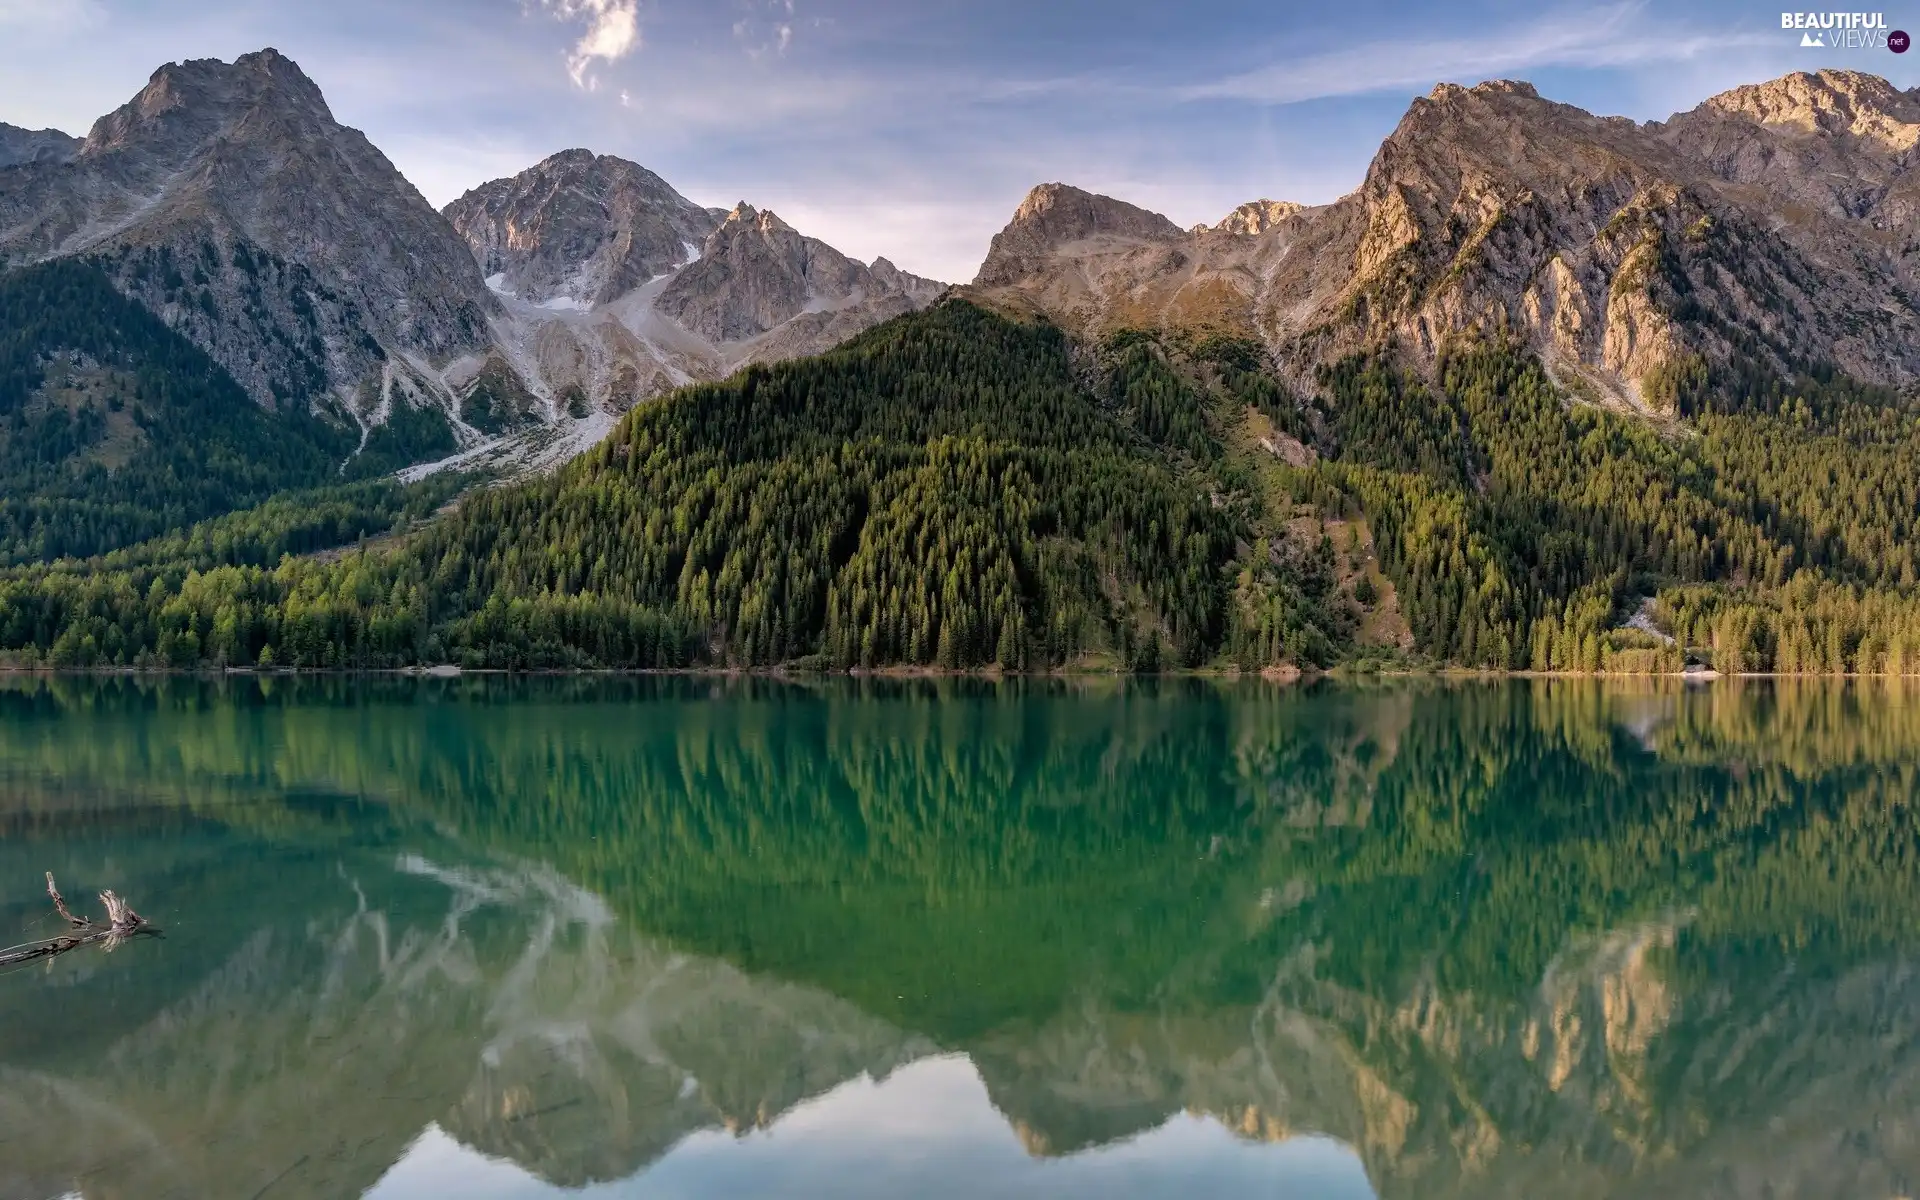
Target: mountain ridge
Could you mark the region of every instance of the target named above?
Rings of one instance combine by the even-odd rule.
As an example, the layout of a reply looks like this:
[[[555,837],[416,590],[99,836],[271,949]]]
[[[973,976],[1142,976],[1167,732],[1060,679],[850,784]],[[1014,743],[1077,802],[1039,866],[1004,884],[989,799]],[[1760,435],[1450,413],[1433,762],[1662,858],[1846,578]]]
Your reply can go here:
[[[1874,76],[1822,71],[1726,92],[1662,123],[1599,116],[1543,99],[1530,83],[1441,84],[1411,105],[1354,192],[1316,209],[1254,201],[1220,224],[1177,233],[1130,204],[1065,188],[1110,218],[1092,242],[1058,237],[1036,189],[997,238],[969,293],[1015,311],[1037,311],[1091,334],[1126,327],[1223,330],[1257,337],[1295,378],[1351,352],[1392,340],[1430,364],[1444,341],[1477,330],[1514,332],[1533,343],[1556,367],[1639,410],[1673,411],[1663,375],[1755,357],[1780,374],[1824,361],[1869,382],[1902,386],[1920,377],[1919,282],[1883,234],[1918,235],[1905,191],[1907,152],[1920,132],[1920,103]],[[1789,190],[1779,176],[1828,178],[1831,166],[1875,156],[1884,185],[1865,207],[1811,185]],[[1713,148],[1732,139],[1747,157]]]
[[[673,291],[674,310],[719,336],[686,329],[655,305],[664,279],[699,261],[726,214],[694,205],[642,166],[581,149],[562,151],[514,177],[483,183],[438,213],[363,134],[336,121],[320,88],[292,59],[269,47],[226,62],[202,58],[161,65],[132,99],[96,121],[85,137],[0,127],[0,268],[80,255],[103,267],[119,288],[206,351],[262,406],[307,408],[397,455],[402,466],[499,448],[506,469],[563,459],[592,443],[631,405],[692,381],[717,379],[744,363],[818,352],[879,320],[927,303],[941,286],[886,266],[854,264],[815,239],[797,241],[798,254],[769,253],[700,272],[712,295],[684,280]]]

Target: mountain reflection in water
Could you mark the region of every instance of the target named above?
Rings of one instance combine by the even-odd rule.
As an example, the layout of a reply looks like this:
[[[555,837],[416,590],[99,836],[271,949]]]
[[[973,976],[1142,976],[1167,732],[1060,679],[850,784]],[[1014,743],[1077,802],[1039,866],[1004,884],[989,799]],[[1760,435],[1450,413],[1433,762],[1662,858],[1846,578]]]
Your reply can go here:
[[[1293,1197],[1363,1200],[1373,1195],[1358,1157],[1340,1142],[1308,1135],[1273,1143],[1242,1139],[1210,1116],[1181,1113],[1145,1133],[1062,1157],[1049,1157],[1026,1146],[995,1108],[979,1074],[963,1055],[935,1055],[901,1068],[881,1082],[862,1076],[798,1107],[768,1129],[741,1136],[709,1130],[688,1135],[652,1167],[631,1179],[564,1193],[507,1159],[485,1157],[433,1125],[368,1195],[369,1200],[446,1196],[502,1200],[569,1195],[620,1197],[947,1197],[1155,1197],[1175,1195]]]
[[[166,939],[0,975],[0,1197],[376,1196],[693,1195],[1890,1196],[1910,1194],[1920,1159],[1916,888],[1920,694],[1876,684],[1603,685],[1589,681],[1286,688],[1208,683],[1127,684],[15,679],[0,681],[0,942],[47,929],[39,873],[53,869],[70,895],[115,886],[168,931]]]

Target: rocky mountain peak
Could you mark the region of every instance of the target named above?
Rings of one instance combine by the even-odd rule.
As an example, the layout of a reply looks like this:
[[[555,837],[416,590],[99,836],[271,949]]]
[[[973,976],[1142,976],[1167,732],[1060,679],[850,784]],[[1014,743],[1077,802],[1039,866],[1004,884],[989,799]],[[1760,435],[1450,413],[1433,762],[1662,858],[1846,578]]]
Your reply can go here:
[[[1098,238],[1167,242],[1178,241],[1187,235],[1167,217],[1122,201],[1056,182],[1043,184],[1032,189],[1017,208],[1011,221],[992,241],[989,252],[974,281],[976,286],[1003,286],[1034,272],[1051,254],[1070,244]]]
[[[1429,103],[1442,105],[1480,99],[1484,100],[1507,96],[1528,100],[1540,100],[1537,89],[1530,83],[1523,81],[1497,79],[1488,80],[1469,86],[1448,82],[1438,83],[1423,99]]]
[[[163,65],[132,100],[98,120],[69,162],[45,161],[15,166],[0,194],[0,264],[88,253],[126,290],[215,357],[261,404],[320,403],[376,408],[396,353],[443,362],[485,344],[491,301],[471,257],[451,228],[364,135],[335,121],[318,87],[289,58],[271,49],[240,56],[231,64],[207,58]]]
[[[536,304],[560,301],[590,306],[613,299],[691,260],[717,223],[711,213],[678,193],[658,175],[629,160],[571,148],[551,156],[518,175],[481,185],[447,206],[443,213],[466,241],[482,271],[501,291]]]
[[[1920,377],[1920,323],[1911,315],[1920,281],[1896,251],[1920,239],[1920,172],[1908,174],[1920,138],[1920,99],[1869,75],[1821,71],[1736,90],[1659,126],[1597,115],[1543,98],[1526,82],[1444,83],[1414,102],[1374,157],[1358,190],[1332,204],[1304,210],[1258,201],[1179,241],[1151,213],[1055,184],[1034,190],[998,237],[977,280],[983,299],[1091,331],[1118,327],[1226,328],[1264,340],[1275,359],[1305,377],[1332,357],[1389,344],[1429,362],[1451,338],[1491,329],[1529,338],[1554,368],[1588,380],[1611,404],[1664,406],[1659,381],[1678,364],[1761,357],[1782,373],[1823,361],[1866,381],[1901,385]],[[1863,232],[1862,221],[1894,235]]]
[[[1878,142],[1890,150],[1911,149],[1920,133],[1920,98],[1898,89],[1882,77],[1857,71],[1825,69],[1815,72],[1796,72],[1769,82],[1736,88],[1712,97],[1695,110],[1745,118],[1777,130],[1792,130],[1809,134],[1846,135]]]
[[[1920,144],[1920,95],[1901,91],[1881,77],[1856,71],[1825,70],[1793,74],[1721,93],[1649,130],[1721,182],[1770,194],[1826,216],[1911,236],[1920,233],[1920,178],[1914,175],[1915,147]]]
[[[658,307],[684,327],[719,345],[750,341],[806,316],[822,318],[810,324],[828,325],[836,314],[860,319],[849,331],[929,302],[944,288],[936,282],[919,278],[880,260],[871,269],[819,240],[800,234],[772,211],[758,210],[743,200],[708,238],[701,257],[674,276],[659,298]]]
[[[1195,232],[1214,232],[1241,235],[1255,235],[1262,234],[1304,211],[1306,206],[1293,202],[1262,198],[1239,205],[1218,223],[1212,226],[1202,225],[1196,227]]]
[[[214,59],[186,60],[161,66],[131,101],[94,123],[81,153],[94,154],[150,146],[160,150],[204,139],[255,109],[285,109],[314,121],[332,125],[333,117],[318,87],[292,60],[271,48],[241,56],[230,64]]]
[[[932,301],[943,286],[877,262],[871,269],[796,231],[776,214],[742,201],[729,209],[698,207],[652,172],[620,158],[570,148],[517,175],[476,187],[445,210],[508,311],[494,331],[502,353],[481,371],[482,382],[516,373],[555,398],[550,410],[579,418],[595,410],[615,414],[677,385],[724,376],[744,363],[819,353],[870,325]]]
[[[1062,183],[1046,183],[1033,188],[1015,211],[1012,224],[1040,229],[1056,238],[1071,238],[1102,234],[1155,238],[1178,238],[1181,230],[1164,216],[1106,196],[1088,192]]]

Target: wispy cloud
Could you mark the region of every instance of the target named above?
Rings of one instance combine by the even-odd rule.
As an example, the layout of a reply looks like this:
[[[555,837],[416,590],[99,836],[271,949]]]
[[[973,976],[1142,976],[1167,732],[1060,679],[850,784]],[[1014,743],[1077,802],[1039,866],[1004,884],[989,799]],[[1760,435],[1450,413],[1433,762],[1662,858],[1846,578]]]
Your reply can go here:
[[[585,23],[585,31],[573,47],[567,58],[568,74],[576,86],[592,90],[597,86],[597,80],[590,73],[595,61],[614,62],[638,49],[642,42],[637,9],[638,0],[542,0],[543,6],[558,20]]]
[[[1769,44],[1761,35],[1732,35],[1648,24],[1645,3],[1624,3],[1590,9],[1553,12],[1516,28],[1484,30],[1466,38],[1379,41],[1284,61],[1208,83],[1182,87],[1177,94],[1188,100],[1228,100],[1280,104],[1413,87],[1423,88],[1438,80],[1478,79],[1516,71],[1550,67],[1624,67],[1690,60],[1736,46]]]
[[[733,36],[750,58],[758,59],[767,54],[784,55],[792,45],[794,34],[795,0],[764,0],[764,3],[748,3],[748,14],[735,21],[732,27]]]

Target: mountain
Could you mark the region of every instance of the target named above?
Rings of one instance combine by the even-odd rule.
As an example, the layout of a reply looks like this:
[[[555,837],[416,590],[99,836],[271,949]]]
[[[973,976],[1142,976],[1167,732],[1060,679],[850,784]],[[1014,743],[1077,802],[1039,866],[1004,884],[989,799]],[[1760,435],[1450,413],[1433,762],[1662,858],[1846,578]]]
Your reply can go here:
[[[30,130],[0,122],[0,168],[46,161],[65,161],[71,159],[81,146],[81,140],[54,129]]]
[[[945,286],[902,272],[884,259],[863,265],[744,202],[730,211],[704,209],[685,199],[657,175],[627,160],[570,149],[515,176],[483,185],[450,204],[444,214],[466,240],[509,316],[496,326],[499,375],[513,374],[550,399],[554,417],[586,418],[593,437],[605,432],[605,417],[680,385],[719,379],[740,366],[821,352],[872,325],[931,302]]]
[[[203,348],[261,405],[316,407],[364,426],[385,415],[398,394],[424,403],[438,391],[437,367],[487,346],[489,315],[497,309],[465,244],[365,136],[336,122],[318,88],[292,61],[271,48],[224,62],[198,59],[162,66],[133,100],[98,121],[71,157],[17,165],[0,181],[0,262],[16,265],[80,254],[102,265],[123,289]]]
[[[1597,116],[1543,99],[1526,83],[1443,84],[1415,103],[1376,155],[1359,190],[1321,208],[1262,201],[1187,233],[1121,202],[1045,184],[1026,199],[995,243],[972,286],[985,301],[1043,313],[1093,332],[1132,327],[1225,331],[1255,337],[1295,376],[1388,340],[1429,363],[1447,341],[1478,330],[1520,336],[1573,384],[1626,407],[1673,413],[1680,383],[1704,370],[1724,392],[1743,373],[1838,369],[1864,382],[1901,386],[1920,376],[1919,288],[1905,258],[1912,211],[1903,189],[1918,102],[1877,79],[1846,72],[1821,72],[1727,93],[1661,126]],[[1071,195],[1071,220],[1056,215]]]
[[[1741,186],[1735,194],[1762,204],[1788,200],[1840,221],[1859,222],[1894,238],[1881,240],[1904,256],[1914,252],[1914,231],[1920,224],[1920,178],[1911,174],[1920,140],[1920,95],[1900,91],[1880,77],[1852,71],[1824,70],[1816,74],[1797,73],[1766,83],[1741,87],[1710,98],[1696,108],[1650,128],[1661,138],[1728,184]]]
[[[438,214],[364,135],[337,122],[316,85],[290,59],[270,49],[236,58],[165,64],[129,103],[99,120],[85,139],[0,125],[0,272],[78,259],[202,352],[258,406],[316,426],[295,439],[326,442],[341,473],[364,475],[444,461],[464,451],[463,465],[517,470],[563,460],[594,442],[632,404],[692,381],[719,379],[742,364],[818,352],[876,322],[929,302],[942,288],[887,264],[859,265],[767,216],[749,215],[747,233],[634,164],[576,149],[556,155],[517,177],[483,185]],[[5,454],[68,501],[160,451],[148,438],[120,438],[102,459],[93,432],[72,446],[39,435],[10,434]],[[188,522],[265,499],[256,485],[221,491],[221,471],[172,475],[179,486],[152,493],[150,508]],[[169,530],[115,520],[86,533],[10,530],[7,554],[35,544],[91,554]],[[87,312],[37,320],[43,341],[17,350],[15,385],[76,348],[60,331],[88,324]],[[20,395],[22,421],[68,402],[50,394]],[[288,490],[321,482],[304,469],[283,479]],[[79,296],[63,283],[46,295]]]
[[[1645,673],[1683,669],[1906,674],[1920,662],[1920,405],[1913,392],[1920,336],[1900,231],[1907,101],[1862,76],[1778,80],[1655,127],[1548,102],[1521,82],[1439,87],[1414,103],[1353,196],[1316,208],[1263,199],[1198,229],[1057,183],[1036,188],[995,242],[973,286],[952,296],[885,263],[859,264],[744,203],[718,218],[693,255],[673,238],[710,217],[632,165],[570,152],[458,209],[469,269],[490,268],[488,343],[414,379],[455,411],[390,402],[356,462],[545,465],[603,444],[554,477],[483,495],[366,557],[274,573],[255,551],[224,558],[257,585],[255,624],[170,629],[159,616],[184,583],[146,546],[86,583],[115,598],[109,610],[72,605],[69,576],[0,579],[0,600],[49,617],[0,626],[0,650],[22,662],[517,667],[683,665],[1294,671],[1351,662]],[[159,544],[274,546],[307,534],[277,509]],[[1859,161],[1871,195],[1780,184]],[[324,627],[301,618],[319,595],[354,620]]]
[[[731,210],[709,238],[699,258],[672,279],[658,300],[656,308],[717,345],[751,344],[748,358],[757,361],[819,353],[867,326],[930,303],[946,286],[903,272],[882,257],[869,266],[853,261],[819,240],[803,236],[771,212],[762,213],[743,202]]]
[[[716,214],[685,199],[660,177],[629,161],[577,149],[560,152],[514,177],[492,181],[464,194],[442,212],[467,242],[494,289],[536,305],[588,307],[614,299],[690,261],[718,223]]]

